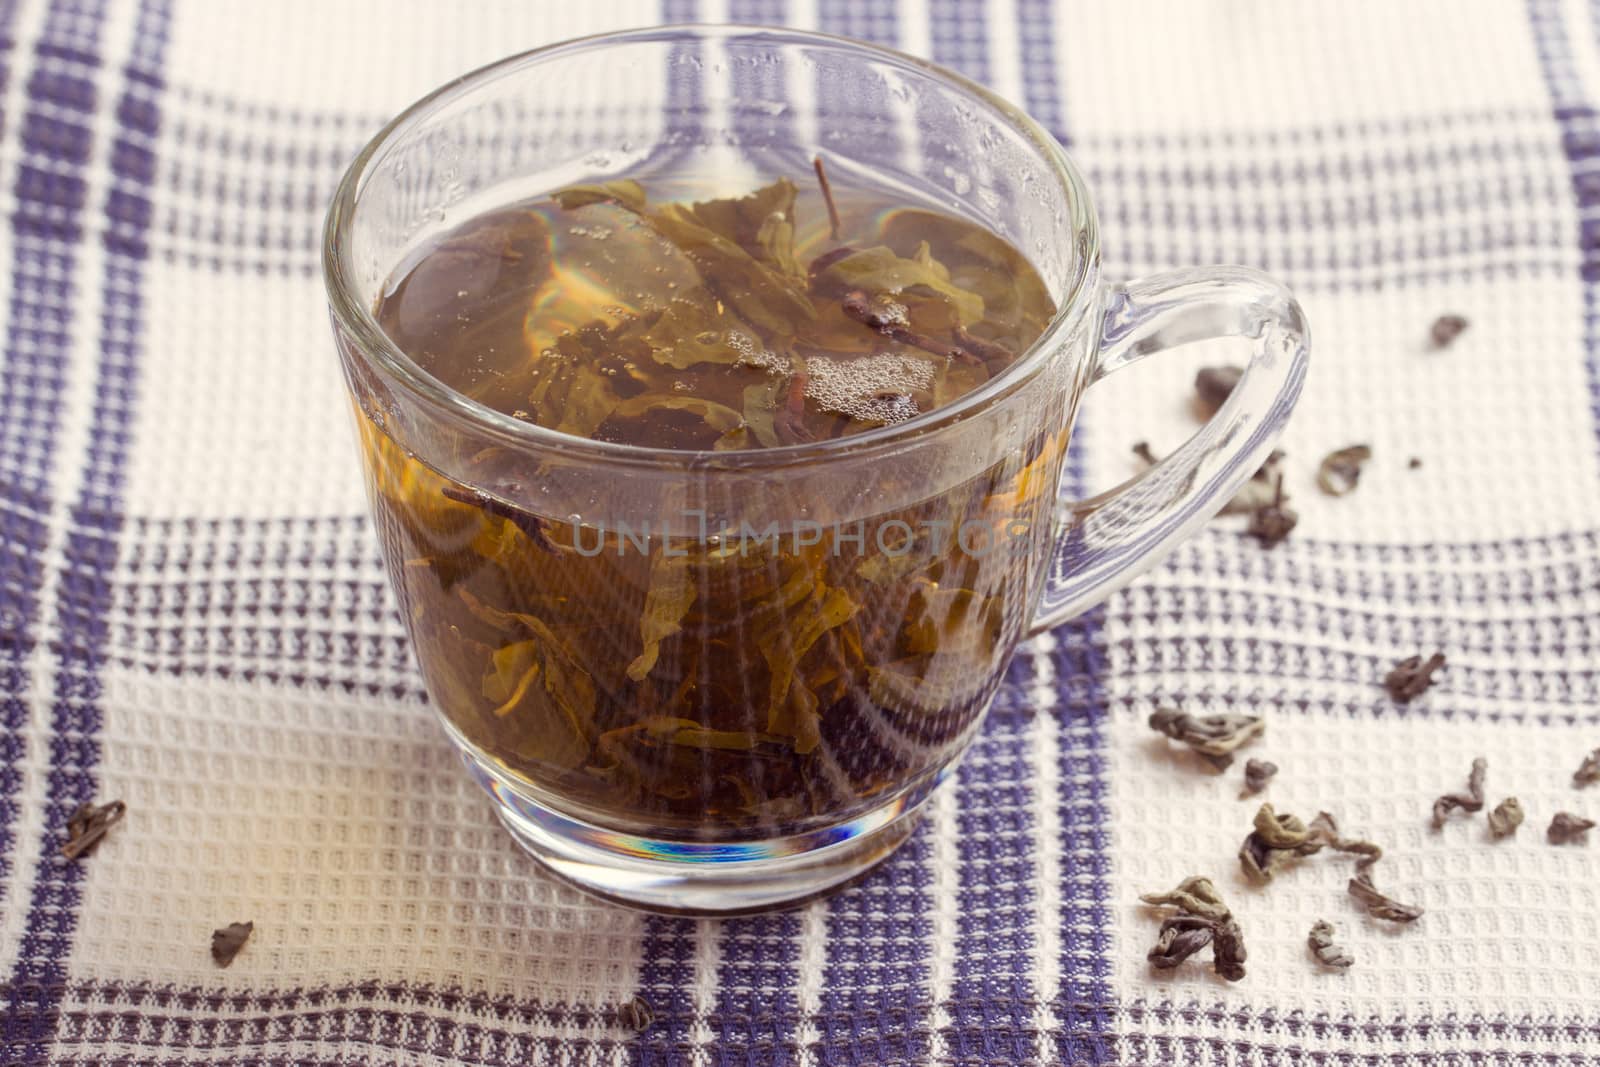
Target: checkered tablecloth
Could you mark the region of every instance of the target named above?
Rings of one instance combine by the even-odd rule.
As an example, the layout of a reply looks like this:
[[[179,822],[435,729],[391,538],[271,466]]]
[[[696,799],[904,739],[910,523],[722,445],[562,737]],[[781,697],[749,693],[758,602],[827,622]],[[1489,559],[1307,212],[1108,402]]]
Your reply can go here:
[[[0,0],[0,999],[0,1063],[145,1064],[1575,1064],[1600,1062],[1600,844],[1549,846],[1542,828],[1562,808],[1600,818],[1600,787],[1576,791],[1570,776],[1600,731],[1600,4],[1578,0],[1123,0],[1114,4],[1032,0],[518,0],[482,5],[176,0]],[[800,911],[723,922],[653,917],[591,902],[539,872],[496,826],[427,709],[367,522],[318,271],[318,223],[342,166],[384,119],[435,84],[500,55],[584,32],[690,19],[788,23],[885,42],[959,68],[1022,104],[1068,145],[1097,190],[1111,277],[1218,261],[1260,266],[1294,286],[1314,324],[1314,367],[1286,447],[1299,529],[1269,552],[1221,520],[1107,605],[1022,650],[1005,700],[909,845],[865,882]],[[1244,884],[1234,855],[1257,804],[1145,728],[1156,704],[1267,715],[1260,753],[1283,768],[1265,796],[1305,818],[1324,808],[1384,845],[1383,885],[1428,913],[1403,930],[1365,919],[1342,890],[1349,866],[1317,857],[1260,890]],[[1087,492],[1134,473],[1133,441],[1169,448],[1193,429],[1188,381],[1216,350],[1157,359],[1091,390],[1075,441],[1073,475]],[[1136,898],[1195,872],[1213,875],[1245,928],[1250,974],[1230,985],[1199,963],[1157,974],[1144,961],[1158,923]],[[1429,829],[1432,797],[1460,788],[1475,755],[1488,756],[1490,804],[1515,793],[1530,819],[1514,840],[1491,843],[1480,816]],[[58,856],[62,826],[81,799],[116,797],[129,813],[86,862]],[[1434,690],[1402,708],[1377,684],[1396,658],[1438,649],[1450,658]],[[1358,441],[1375,450],[1357,493],[1332,500],[1313,487],[1319,456]],[[1304,941],[1314,919],[1328,918],[1359,962],[1346,974],[1317,969]],[[256,932],[229,970],[210,961],[211,930],[244,919]],[[1430,350],[1428,325],[1443,312],[1471,319],[1454,346]],[[617,1008],[638,993],[655,1009],[643,1035],[622,1025]]]

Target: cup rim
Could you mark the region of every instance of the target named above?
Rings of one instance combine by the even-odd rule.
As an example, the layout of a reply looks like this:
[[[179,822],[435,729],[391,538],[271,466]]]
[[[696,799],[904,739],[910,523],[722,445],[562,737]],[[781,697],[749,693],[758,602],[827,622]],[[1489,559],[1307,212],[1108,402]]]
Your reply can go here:
[[[558,447],[571,457],[667,469],[742,469],[785,466],[871,451],[894,449],[986,410],[1036,377],[1091,303],[1100,252],[1097,214],[1084,179],[1059,142],[1021,108],[953,70],[885,46],[839,35],[780,27],[728,24],[678,24],[605,32],[567,39],[502,58],[450,80],[399,112],[363,145],[343,174],[328,208],[322,231],[321,267],[330,311],[336,323],[388,377],[440,414],[466,421],[510,447]],[[628,43],[680,41],[687,33],[696,40],[766,37],[787,43],[821,45],[855,51],[938,80],[980,100],[1032,143],[1047,163],[1067,203],[1080,206],[1073,239],[1081,247],[1063,299],[1042,333],[1001,373],[952,402],[906,420],[838,438],[757,449],[719,451],[658,448],[581,437],[512,417],[466,396],[424,370],[388,337],[372,310],[355,297],[353,253],[348,234],[370,165],[395,138],[481,85],[557,57]]]

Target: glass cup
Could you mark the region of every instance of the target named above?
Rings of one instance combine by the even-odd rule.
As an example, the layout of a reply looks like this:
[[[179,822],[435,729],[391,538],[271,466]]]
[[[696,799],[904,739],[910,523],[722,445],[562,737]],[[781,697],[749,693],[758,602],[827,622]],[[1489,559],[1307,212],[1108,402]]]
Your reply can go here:
[[[324,273],[379,538],[429,693],[448,732],[515,839],[559,876],[605,897],[658,910],[727,914],[807,899],[871,867],[910,835],[918,812],[977,731],[1018,642],[1095,605],[1212,516],[1266,460],[1306,375],[1308,334],[1299,308],[1281,284],[1242,267],[1189,268],[1118,286],[1101,281],[1096,217],[1082,179],[1057,142],[1016,108],[954,73],[867,43],[796,31],[723,26],[657,28],[575,40],[510,58],[452,82],[403,112],[363,149],[342,180],[325,223]],[[383,334],[373,313],[388,281],[430,237],[478,213],[570,184],[662,170],[799,177],[821,153],[836,173],[858,173],[990,229],[1028,255],[1060,309],[1041,337],[1005,371],[959,399],[907,421],[843,438],[750,451],[671,451],[568,436],[481,406],[427,374]],[[1081,393],[1099,378],[1166,348],[1223,335],[1253,339],[1253,356],[1228,401],[1185,445],[1138,479],[1092,500],[1057,499],[1062,465]]]

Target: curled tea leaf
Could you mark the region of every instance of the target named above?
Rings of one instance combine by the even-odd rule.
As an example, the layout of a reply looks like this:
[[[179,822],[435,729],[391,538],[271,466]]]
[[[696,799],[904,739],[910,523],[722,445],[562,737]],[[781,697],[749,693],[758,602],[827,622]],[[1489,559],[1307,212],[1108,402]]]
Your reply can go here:
[[[1333,816],[1326,812],[1320,812],[1309,825],[1310,836],[1329,849],[1360,856],[1356,868],[1358,872],[1366,871],[1382,857],[1384,851],[1377,844],[1363,839],[1343,837]]]
[[[1251,879],[1258,882],[1270,882],[1277,871],[1294,860],[1320,851],[1325,842],[1298,818],[1289,814],[1277,814],[1271,804],[1262,804],[1254,818],[1254,828],[1241,845],[1239,856],[1242,868]]]
[[[1497,839],[1513,835],[1524,820],[1524,812],[1517,797],[1509,797],[1494,808],[1488,816],[1488,824],[1491,834]]]
[[[1443,653],[1436,652],[1425,660],[1420,656],[1412,656],[1396,664],[1385,677],[1383,684],[1393,700],[1399,703],[1407,703],[1427,690],[1433,683],[1433,675],[1447,663]]]
[[[1286,493],[1280,497],[1281,467],[1284,454],[1281,450],[1274,450],[1263,464],[1220,510],[1220,515],[1252,514],[1266,508],[1285,503],[1289,499]]]
[[[1373,917],[1398,923],[1409,923],[1421,917],[1425,910],[1418,906],[1404,904],[1389,897],[1375,887],[1369,871],[1364,871],[1349,880],[1347,887],[1349,892]]]
[[[1193,915],[1180,915],[1170,917],[1163,922],[1156,944],[1148,951],[1147,960],[1158,969],[1170,969],[1179,965],[1195,953],[1212,943],[1217,924],[1213,920]]]
[[[1297,523],[1298,517],[1296,512],[1286,507],[1283,486],[1283,476],[1280,472],[1277,477],[1271,502],[1256,509],[1251,515],[1246,534],[1257,539],[1263,547],[1270,548],[1286,539]]]
[[[1600,781],[1600,748],[1596,748],[1586,755],[1573,777],[1574,785],[1580,787],[1595,783]]]
[[[1241,929],[1209,879],[1192,875],[1170,892],[1143,895],[1140,900],[1149,905],[1176,907],[1181,914],[1164,919],[1157,944],[1146,957],[1158,968],[1173,968],[1210,942],[1213,948],[1213,962],[1218,974],[1231,981],[1241,980],[1245,974],[1246,951]]]
[[[1278,767],[1273,763],[1255,758],[1249,758],[1246,763],[1244,774],[1246,790],[1251,793],[1256,793],[1265,788],[1269,781],[1278,771]]]
[[[1218,974],[1230,981],[1238,981],[1244,978],[1246,973],[1244,965],[1247,957],[1241,926],[1232,917],[1218,924],[1213,937],[1214,966]]]
[[[1430,338],[1435,349],[1442,349],[1451,345],[1469,325],[1468,319],[1458,314],[1446,314],[1438,317],[1430,326]]]
[[[1243,368],[1232,365],[1223,365],[1203,368],[1196,374],[1195,385],[1197,397],[1202,409],[1208,417],[1216,412],[1225,402],[1242,377]]]
[[[649,1029],[654,1023],[654,1011],[649,1002],[642,996],[636,995],[627,1002],[621,1005],[618,1010],[618,1022],[627,1029],[641,1033]]]
[[[1325,493],[1336,497],[1346,495],[1355,489],[1358,484],[1363,464],[1372,457],[1372,449],[1366,445],[1353,445],[1332,452],[1322,460],[1317,476],[1318,487]]]
[[[67,824],[68,838],[61,848],[61,853],[67,860],[74,860],[92,853],[112,826],[125,815],[126,806],[120,799],[101,806],[86,801],[79,805],[70,816]]]
[[[1148,906],[1174,906],[1185,913],[1221,922],[1232,916],[1210,879],[1200,876],[1191,876],[1182,882],[1174,889],[1166,892],[1141,895],[1140,900]]]
[[[1433,824],[1436,829],[1442,828],[1450,813],[1458,809],[1475,813],[1483,808],[1485,801],[1484,787],[1487,767],[1486,759],[1480,757],[1473,760],[1466,791],[1442,795],[1435,800],[1433,807]]]
[[[213,932],[211,946],[211,954],[215,963],[222,968],[228,967],[242,949],[253,931],[253,922],[235,922]]]
[[[1159,709],[1150,715],[1148,723],[1151,728],[1189,747],[1221,771],[1231,764],[1235,750],[1264,733],[1265,723],[1259,716],[1225,714],[1199,717],[1171,709]]]
[[[1567,812],[1557,812],[1547,830],[1547,838],[1551,844],[1562,844],[1583,840],[1587,832],[1597,824],[1593,820]]]
[[[1320,963],[1328,967],[1343,970],[1349,969],[1355,962],[1354,957],[1347,951],[1333,943],[1334,931],[1333,925],[1324,920],[1318,920],[1313,925],[1308,936],[1308,944],[1310,949]]]

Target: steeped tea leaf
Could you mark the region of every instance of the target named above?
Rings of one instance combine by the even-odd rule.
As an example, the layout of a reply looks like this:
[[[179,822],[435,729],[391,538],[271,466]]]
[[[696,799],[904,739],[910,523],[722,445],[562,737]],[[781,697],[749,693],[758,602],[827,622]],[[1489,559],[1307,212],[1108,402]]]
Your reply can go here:
[[[565,210],[572,210],[597,203],[614,202],[636,213],[643,213],[647,206],[647,196],[642,184],[633,180],[618,180],[601,183],[570,186],[550,195]]]
[[[651,564],[650,584],[640,622],[642,652],[628,665],[627,674],[634,682],[642,681],[655,665],[659,656],[661,642],[681,630],[684,618],[697,596],[694,584],[695,574],[687,557],[668,557],[664,552],[655,556]]]
[[[859,290],[867,294],[896,294],[920,288],[941,295],[951,303],[962,325],[971,325],[984,317],[984,304],[981,297],[951,283],[948,269],[932,257],[928,244],[924,241],[910,259],[902,257],[884,245],[859,250],[831,264],[821,275],[818,281],[836,286],[839,291]]]

